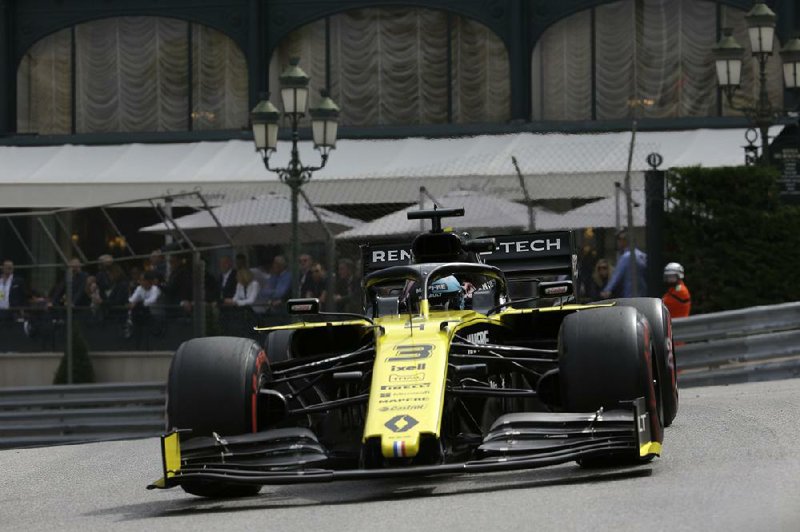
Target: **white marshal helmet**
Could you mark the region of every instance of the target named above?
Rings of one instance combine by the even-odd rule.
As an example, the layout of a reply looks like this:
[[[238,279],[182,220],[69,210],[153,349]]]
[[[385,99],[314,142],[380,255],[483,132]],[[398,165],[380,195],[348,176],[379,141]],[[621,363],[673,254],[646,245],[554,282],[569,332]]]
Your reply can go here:
[[[665,279],[669,276],[677,276],[678,279],[683,280],[684,278],[684,267],[680,264],[676,262],[670,262],[665,266],[663,274]]]

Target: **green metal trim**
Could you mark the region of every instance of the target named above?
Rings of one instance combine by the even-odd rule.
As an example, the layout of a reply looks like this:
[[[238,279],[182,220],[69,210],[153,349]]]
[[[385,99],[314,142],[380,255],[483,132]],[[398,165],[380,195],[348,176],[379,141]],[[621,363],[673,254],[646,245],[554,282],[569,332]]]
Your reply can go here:
[[[630,131],[631,123],[627,118],[618,120],[561,122],[557,121],[493,124],[443,124],[404,126],[351,127],[340,127],[337,139],[385,139],[414,137],[437,138],[447,138],[465,136],[513,134],[526,132],[535,133],[565,133],[574,134]],[[252,130],[218,130],[211,131],[95,134],[59,135],[13,135],[0,137],[0,146],[49,146],[70,144],[83,145],[113,145],[133,143],[185,143],[207,141],[245,140],[252,143]],[[744,117],[706,117],[702,118],[638,119],[637,129],[641,131],[655,131],[688,130],[702,128],[718,129],[751,127],[751,123]],[[300,140],[311,140],[311,128],[303,128],[299,130]],[[280,140],[291,140],[291,131],[282,130],[279,136]],[[790,118],[786,117],[776,122],[784,125],[792,123]]]

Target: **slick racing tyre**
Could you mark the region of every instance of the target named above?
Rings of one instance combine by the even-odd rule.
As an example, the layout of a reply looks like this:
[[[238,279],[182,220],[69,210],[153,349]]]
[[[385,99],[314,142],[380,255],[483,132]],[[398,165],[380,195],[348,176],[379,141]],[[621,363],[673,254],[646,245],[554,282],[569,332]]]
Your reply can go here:
[[[167,407],[168,429],[191,429],[191,434],[181,435],[182,439],[217,434],[222,437],[243,434],[257,431],[257,398],[262,374],[269,369],[264,352],[259,345],[250,339],[227,337],[194,338],[183,343],[176,352],[170,368],[167,391]],[[260,491],[260,486],[234,485],[221,482],[194,482],[181,484],[184,490],[195,495],[209,497],[236,497],[253,495]]]
[[[618,408],[620,404],[643,397],[648,405],[653,441],[661,441],[663,416],[660,410],[654,385],[653,374],[657,369],[653,360],[654,353],[648,321],[635,308],[619,306],[581,311],[569,315],[563,320],[559,336],[559,382],[561,402],[567,412],[594,412],[601,408],[608,409]],[[606,458],[580,460],[581,465],[596,465],[600,462],[607,462]],[[633,457],[616,457],[615,460],[641,462],[638,452]]]
[[[618,305],[636,308],[649,321],[658,369],[655,386],[663,410],[665,427],[670,426],[675,418],[678,410],[679,402],[676,362],[673,345],[671,319],[668,311],[661,300],[654,298],[626,298],[615,300]]]
[[[266,337],[264,344],[266,353],[270,363],[273,364],[287,361],[293,358],[291,353],[292,349],[292,344],[294,336],[294,331],[288,330],[279,330],[270,332]]]

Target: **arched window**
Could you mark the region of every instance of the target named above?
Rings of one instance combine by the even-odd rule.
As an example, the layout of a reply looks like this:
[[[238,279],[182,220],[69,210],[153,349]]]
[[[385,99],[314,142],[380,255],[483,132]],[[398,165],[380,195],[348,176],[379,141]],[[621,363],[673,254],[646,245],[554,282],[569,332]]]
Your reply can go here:
[[[626,118],[631,116],[630,102],[634,99],[647,104],[640,112],[640,116],[655,118],[713,116],[718,114],[716,79],[711,51],[717,40],[717,27],[733,27],[739,43],[748,43],[743,11],[723,6],[717,21],[717,3],[705,0],[623,0],[580,12],[557,23],[548,29],[537,44],[532,56],[533,120],[597,120]],[[752,102],[756,89],[755,76],[757,62],[747,53],[745,59],[742,90],[737,93],[738,105]],[[770,60],[770,96],[773,102],[783,102],[781,60],[776,53]],[[722,115],[738,115],[723,102]]]
[[[107,132],[174,131],[241,128],[248,124],[248,74],[244,55],[231,39],[214,29],[180,20],[155,17],[118,17],[87,22],[55,33],[36,43],[22,59],[17,76],[17,126],[20,133],[57,134]]]
[[[413,8],[370,8],[344,12],[302,27],[283,40],[271,58],[270,69],[270,86],[276,90],[280,73],[292,56],[301,58],[301,66],[311,77],[312,90],[327,87],[342,109],[341,122],[347,125],[369,125],[495,122],[508,120],[510,115],[509,61],[505,46],[493,32],[478,22],[456,15],[434,10]]]

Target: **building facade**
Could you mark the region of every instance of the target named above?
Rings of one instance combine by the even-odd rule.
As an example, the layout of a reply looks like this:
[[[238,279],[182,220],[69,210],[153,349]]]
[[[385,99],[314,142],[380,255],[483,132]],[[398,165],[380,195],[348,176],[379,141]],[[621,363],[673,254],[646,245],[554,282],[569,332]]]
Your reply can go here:
[[[423,0],[402,3],[377,1],[215,0],[120,1],[99,3],[86,0],[0,0],[0,31],[9,38],[0,41],[0,140],[3,144],[157,142],[242,138],[248,137],[248,112],[262,93],[276,87],[278,74],[290,57],[299,57],[315,89],[327,88],[342,108],[342,137],[427,136],[539,130],[610,130],[628,127],[632,100],[649,103],[640,111],[644,128],[727,126],[744,123],[743,118],[725,104],[716,87],[711,49],[724,27],[732,27],[742,45],[747,42],[743,17],[752,0],[571,0],[562,2],[509,0]],[[768,2],[778,16],[777,38],[784,42],[800,25],[800,9],[790,0]],[[791,95],[783,95],[778,54],[770,61],[770,95],[774,104],[794,105]],[[747,55],[742,99],[749,98],[755,89],[754,66]]]

